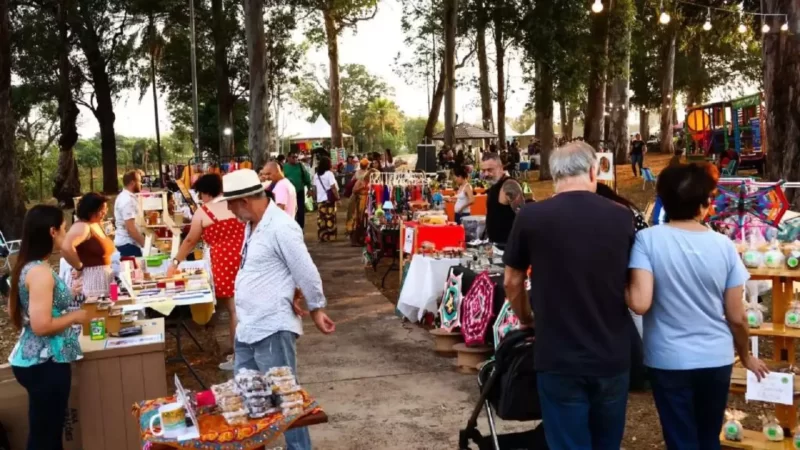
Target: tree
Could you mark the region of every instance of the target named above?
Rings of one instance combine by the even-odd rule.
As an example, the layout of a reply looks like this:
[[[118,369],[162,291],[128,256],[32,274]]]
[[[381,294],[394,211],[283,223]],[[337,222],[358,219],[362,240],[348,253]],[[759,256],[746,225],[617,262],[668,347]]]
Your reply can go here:
[[[505,149],[506,145],[505,127],[506,121],[506,87],[505,64],[506,51],[509,46],[514,43],[517,37],[518,23],[518,6],[515,0],[494,0],[491,14],[494,31],[495,54],[497,74],[497,122],[498,126],[497,131],[500,148]]]
[[[379,98],[369,103],[366,116],[366,126],[376,131],[380,131],[381,136],[388,131],[393,134],[399,133],[402,129],[402,115],[397,106],[393,101],[383,98]]]
[[[250,154],[253,161],[254,167],[261,167],[266,161],[269,127],[269,116],[266,71],[266,40],[263,16],[264,12],[263,0],[244,0],[244,11],[245,29],[247,40],[247,50],[250,69],[249,73],[250,85],[249,116],[250,122],[249,141]]]
[[[426,117],[415,117],[411,118],[406,118],[403,125],[404,129],[405,143],[406,147],[413,152],[417,145],[423,141],[425,130],[428,120]],[[434,128],[434,133],[441,132],[444,128],[444,123],[438,122]]]
[[[486,33],[491,21],[489,8],[485,0],[469,0],[465,6],[466,14],[472,19],[468,22],[475,28],[475,34],[479,75],[478,84],[480,99],[482,122],[482,126],[485,130],[492,131],[495,129],[492,109],[488,57],[486,43]]]
[[[800,5],[794,0],[766,0],[764,13],[787,14],[790,27],[789,33],[769,33],[764,38],[763,50],[764,58],[764,76],[765,98],[767,106],[766,129],[767,156],[766,171],[771,180],[782,180],[795,181],[800,180],[800,29],[797,25],[800,21]],[[794,190],[788,190],[787,195],[795,210],[800,208],[800,195]],[[771,24],[773,30],[778,30],[780,25],[774,19]]]
[[[630,106],[629,96],[630,76],[631,44],[631,30],[632,24],[635,19],[635,8],[632,0],[614,0],[609,19],[609,56],[608,73],[610,92],[608,97],[609,111],[608,121],[609,125],[608,141],[606,145],[606,150],[615,154],[615,162],[620,165],[626,163],[630,142],[629,137],[628,122]]]
[[[14,141],[14,118],[11,106],[11,45],[12,35],[9,14],[9,0],[0,0],[0,212],[0,228],[10,240],[20,236],[22,229],[22,224],[26,211],[24,196],[21,187],[16,163]]]
[[[511,124],[514,130],[520,133],[528,131],[535,121],[535,112],[531,109],[525,109],[521,115],[511,121]]]
[[[590,69],[588,84],[588,93],[587,108],[585,113],[584,134],[585,141],[596,149],[600,149],[600,142],[603,138],[605,106],[605,96],[607,80],[608,51],[609,43],[609,7],[605,7],[602,12],[592,14],[591,34]]]

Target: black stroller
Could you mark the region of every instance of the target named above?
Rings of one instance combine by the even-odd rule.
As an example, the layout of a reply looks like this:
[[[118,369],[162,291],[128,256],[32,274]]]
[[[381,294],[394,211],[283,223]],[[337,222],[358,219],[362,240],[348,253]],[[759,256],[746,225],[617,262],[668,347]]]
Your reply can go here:
[[[479,450],[547,450],[543,423],[530,431],[497,435],[494,416],[506,421],[530,421],[542,419],[536,382],[536,375],[533,364],[535,339],[534,330],[511,331],[503,340],[496,352],[494,360],[488,362],[479,370],[478,383],[481,392],[480,396],[465,429],[459,431],[459,450],[470,450],[470,440],[477,445]],[[482,408],[486,410],[490,432],[490,436],[482,436],[477,427],[477,420]]]

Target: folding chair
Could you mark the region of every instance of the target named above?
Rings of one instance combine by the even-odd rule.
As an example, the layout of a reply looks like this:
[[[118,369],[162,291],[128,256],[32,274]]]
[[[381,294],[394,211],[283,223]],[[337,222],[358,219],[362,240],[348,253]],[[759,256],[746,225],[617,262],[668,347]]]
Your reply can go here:
[[[657,177],[655,176],[650,168],[644,167],[642,170],[643,186],[643,190],[645,190],[648,182],[651,182],[655,188]]]
[[[20,240],[11,241],[7,241],[3,234],[0,230],[0,260],[3,262],[0,265],[0,271],[8,271],[11,269],[10,262],[10,257],[15,254],[19,252],[20,248],[21,242]]]

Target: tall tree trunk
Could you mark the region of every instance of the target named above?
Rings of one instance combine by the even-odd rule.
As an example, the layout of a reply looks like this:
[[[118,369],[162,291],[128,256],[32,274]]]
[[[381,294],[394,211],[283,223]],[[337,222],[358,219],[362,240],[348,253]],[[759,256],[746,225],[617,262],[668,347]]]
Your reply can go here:
[[[608,148],[609,137],[610,117],[610,111],[607,116],[604,112],[603,129],[603,138],[604,148],[607,152]],[[607,83],[606,86],[604,98],[609,104],[608,107],[609,111],[612,107],[612,104],[610,100],[612,91],[611,87],[611,83]]]
[[[214,41],[214,51],[215,73],[217,92],[218,121],[219,153],[220,157],[225,157],[234,155],[233,142],[233,97],[231,91],[229,77],[229,66],[227,58],[229,41],[225,33],[224,25],[225,19],[225,13],[223,7],[223,0],[212,0],[212,34]],[[229,135],[224,134],[226,129],[232,130]]]
[[[777,13],[788,14],[789,33],[769,33],[764,37],[763,46],[765,99],[767,107],[766,122],[766,173],[770,180],[800,181],[800,25],[800,4],[794,0],[765,0],[765,13]],[[800,192],[796,189],[788,189],[786,193],[787,198],[792,204],[794,210],[800,209]],[[779,27],[776,22],[772,28]]]
[[[0,227],[7,239],[20,238],[23,220],[26,212],[24,191],[21,186],[16,162],[14,140],[14,120],[11,105],[11,33],[9,15],[9,0],[0,0],[0,212]]]
[[[650,138],[649,121],[650,111],[644,107],[639,108],[639,132],[641,135],[643,140],[646,142]]]
[[[567,104],[565,100],[561,99],[559,103],[560,122],[561,134],[562,137],[566,136],[567,118]]]
[[[456,41],[455,37],[456,33],[457,22],[458,0],[444,0],[444,21],[445,47],[445,128],[444,136],[445,138],[445,145],[452,148],[455,143],[455,127],[456,123],[455,100],[455,65]]]
[[[577,105],[571,103],[568,105],[567,114],[568,115],[565,136],[567,136],[567,139],[570,140],[574,138],[574,127],[575,119],[580,115],[580,111]]]
[[[500,149],[506,149],[506,103],[505,90],[506,86],[505,69],[505,50],[504,25],[499,18],[495,18],[494,29],[497,75],[497,132]]]
[[[538,82],[535,94],[536,118],[540,118],[541,130],[536,130],[540,140],[541,152],[541,159],[540,180],[548,180],[552,179],[549,164],[549,159],[554,147],[553,115],[554,109],[554,80],[552,69],[546,64],[539,64],[540,71],[537,75]]]
[[[604,123],[607,63],[609,40],[608,32],[609,10],[614,6],[610,5],[598,14],[592,14],[592,28],[591,33],[592,39],[590,59],[590,68],[587,106],[585,115],[584,132],[584,140],[598,150],[599,145],[604,136]]]
[[[263,2],[259,0],[244,0],[245,29],[248,49],[250,88],[249,113],[250,122],[249,135],[249,150],[255,168],[260,169],[266,161],[265,153],[268,142],[268,112],[265,56],[266,52],[266,41],[263,17]]]
[[[59,62],[58,107],[60,122],[59,154],[57,170],[52,193],[59,203],[68,208],[75,207],[73,198],[80,195],[80,180],[78,168],[74,153],[74,147],[78,140],[77,121],[79,110],[73,98],[70,79],[72,68],[69,58],[71,48],[68,33],[68,0],[61,0],[54,10],[57,18],[59,38]]]
[[[445,61],[443,58],[441,65],[440,75],[432,98],[431,107],[423,136],[429,143],[434,134],[436,125],[438,123],[441,110],[441,106],[445,92]]]
[[[326,9],[323,14],[327,43],[329,66],[329,84],[330,120],[332,143],[333,148],[343,148],[343,139],[341,121],[341,103],[340,80],[339,55],[338,42],[338,29],[333,15],[331,11]]]
[[[615,164],[619,165],[627,163],[630,143],[630,137],[628,123],[630,104],[628,92],[630,84],[631,44],[631,24],[625,13],[625,8],[630,5],[623,0],[616,0],[615,7],[619,9],[614,11],[612,29],[615,34],[614,39],[618,45],[619,51],[614,52],[614,67],[618,68],[613,72],[612,79],[609,84],[610,88],[610,94],[608,100],[613,106],[608,117],[609,127],[608,139],[606,149],[614,154]]]
[[[660,138],[660,149],[662,153],[669,154],[673,154],[673,132],[672,128],[673,122],[673,108],[674,94],[673,89],[675,62],[676,55],[677,27],[674,23],[669,26],[669,30],[668,35],[663,47],[661,56],[662,66],[661,103]]]
[[[494,131],[494,126],[490,90],[488,61],[486,45],[486,27],[485,23],[479,23],[477,26],[477,53],[479,69],[479,87],[481,103],[482,121],[483,128],[488,131]]]

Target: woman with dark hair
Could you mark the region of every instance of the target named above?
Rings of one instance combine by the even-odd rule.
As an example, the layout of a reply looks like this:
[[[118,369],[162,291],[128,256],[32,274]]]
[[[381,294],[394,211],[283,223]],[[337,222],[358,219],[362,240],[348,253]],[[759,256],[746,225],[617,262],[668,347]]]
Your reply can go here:
[[[170,276],[176,273],[179,265],[195,248],[202,238],[209,249],[210,263],[217,300],[229,313],[230,341],[233,348],[237,322],[234,300],[234,283],[241,263],[241,251],[244,239],[245,224],[239,221],[228,209],[227,202],[214,201],[223,194],[222,179],[219,174],[207,174],[200,177],[192,187],[199,195],[202,205],[193,216],[190,228],[168,270]],[[219,365],[221,370],[234,370],[232,355]]]
[[[475,197],[471,186],[469,182],[469,178],[465,167],[457,165],[454,169],[454,174],[457,187],[458,185],[458,190],[456,194],[456,202],[454,206],[454,218],[456,223],[460,225],[463,218],[470,215],[470,206],[475,202]]]
[[[634,221],[635,229],[637,232],[648,227],[647,222],[642,212],[631,202],[618,194],[608,186],[598,182],[596,193],[601,196],[629,209],[632,213],[634,217]]]
[[[637,232],[629,263],[629,284],[626,290],[626,302],[633,311],[644,316],[644,363],[649,368],[655,401],[667,449],[720,449],[719,434],[727,402],[735,348],[743,365],[760,379],[769,371],[765,364],[749,352],[748,325],[742,300],[744,286],[749,276],[731,240],[705,226],[702,222],[710,207],[717,183],[713,175],[703,165],[692,164],[666,168],[658,177],[656,189],[670,222]]]
[[[117,250],[112,239],[107,237],[102,225],[108,210],[106,197],[98,193],[87,193],[80,199],[75,212],[78,220],[71,227],[65,238],[61,247],[62,256],[74,270],[72,280],[81,280],[83,294],[88,297],[95,297],[108,296],[108,289],[113,277],[112,268],[112,256]]]
[[[80,329],[72,325],[86,325],[87,314],[85,310],[68,311],[74,295],[64,282],[55,273],[48,262],[52,253],[61,247],[66,233],[63,212],[54,206],[38,205],[26,213],[20,250],[13,272],[8,305],[11,322],[22,333],[9,358],[15,378],[27,391],[29,404],[28,408],[29,432],[26,450],[62,450],[62,437],[71,386],[71,364],[82,356],[79,341]]]
[[[390,148],[385,148],[384,154],[381,168],[383,172],[394,172],[395,168],[394,166],[392,152]]]
[[[331,159],[324,157],[320,159],[313,180],[315,191],[315,195],[318,206],[318,238],[320,242],[324,242],[336,240],[337,235],[336,214],[339,197],[337,184],[334,176],[331,170]]]

